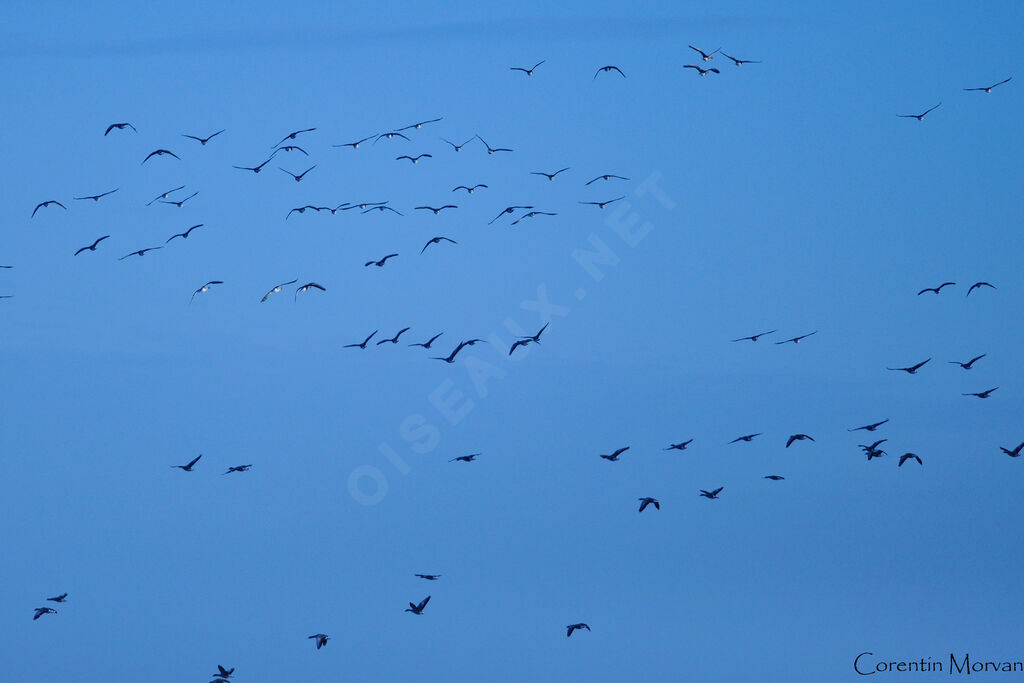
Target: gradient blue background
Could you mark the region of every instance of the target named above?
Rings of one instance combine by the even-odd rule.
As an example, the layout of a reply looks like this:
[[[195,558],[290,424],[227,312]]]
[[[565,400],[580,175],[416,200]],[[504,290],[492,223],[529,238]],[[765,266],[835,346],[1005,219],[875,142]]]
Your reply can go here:
[[[854,680],[853,658],[866,649],[884,659],[971,657],[1020,660],[1022,462],[998,451],[1022,441],[1020,3],[178,3],[139,7],[5,2],[0,9],[2,412],[0,678],[6,681],[208,680],[217,663],[237,667],[236,681]],[[474,346],[453,366],[425,359],[446,354],[462,339],[534,333],[538,288],[561,307],[538,347]],[[649,233],[631,248],[608,223],[614,205],[602,212],[577,202],[627,195],[625,215],[650,223]],[[763,62],[698,79],[688,43]],[[301,205],[388,200],[405,214],[307,214],[283,218]],[[889,418],[887,457],[867,463],[848,428]],[[273,143],[296,128],[318,127],[296,141],[312,154],[279,156],[258,176],[230,168],[264,161]],[[597,283],[573,257],[594,235],[617,254]],[[329,146],[443,115],[410,137],[353,150]],[[508,204],[530,204],[559,216],[486,226]],[[458,391],[473,408],[453,425],[429,397]],[[412,327],[400,345],[341,350],[379,327],[383,336]],[[202,222],[189,239],[138,259],[116,259]],[[438,137],[461,142],[477,133],[514,154],[488,156],[478,142],[455,154]],[[318,281],[328,289],[258,298],[282,280]],[[182,208],[144,204],[166,188],[200,192]],[[32,609],[67,590],[60,613],[31,621]],[[442,331],[437,355],[404,346]],[[654,176],[672,204],[636,192]],[[300,185],[276,169],[319,165]],[[434,596],[421,618],[401,612],[408,601]],[[436,217],[411,207],[452,202],[460,208]],[[916,377],[884,370],[934,358]],[[179,136],[228,130],[205,147]],[[945,362],[988,353],[969,373]],[[584,182],[606,171],[631,177],[630,183]],[[925,465],[896,468],[896,455],[915,451]],[[663,508],[636,514],[638,497],[657,496]],[[1018,77],[989,95],[961,89]],[[189,304],[190,293],[209,279],[226,281]],[[99,235],[113,235],[94,253],[71,256]],[[564,625],[585,620],[594,629],[566,639]],[[381,270],[361,265],[392,251],[401,254]],[[958,282],[938,296],[914,294],[948,279]],[[944,103],[922,122],[895,117]],[[987,279],[999,288],[964,296],[968,284]],[[728,340],[778,327],[756,345]],[[333,639],[317,652],[305,636],[324,631]],[[29,215],[37,202],[56,198],[68,205]],[[572,167],[552,183],[528,172]],[[531,78],[507,69],[547,59]],[[721,501],[701,499],[697,489],[725,486]],[[486,183],[473,197],[449,192],[452,186]],[[140,133],[103,131],[112,122],[131,121]],[[205,454],[192,474],[167,468]],[[121,188],[97,204],[70,198]],[[798,347],[772,341],[820,330]],[[662,451],[670,442],[695,438],[686,453]],[[140,161],[165,146],[183,158]],[[725,445],[739,434],[765,432],[751,444]],[[387,490],[351,473],[375,469]],[[457,454],[484,452],[475,464],[449,463]],[[220,477],[227,466],[253,463],[251,472]],[[434,234],[460,243],[419,249]],[[618,464],[596,456],[631,445]],[[475,385],[466,366],[498,376]],[[986,402],[959,394],[1000,387]],[[416,167],[394,156],[430,152]],[[789,433],[817,439],[783,448]]]

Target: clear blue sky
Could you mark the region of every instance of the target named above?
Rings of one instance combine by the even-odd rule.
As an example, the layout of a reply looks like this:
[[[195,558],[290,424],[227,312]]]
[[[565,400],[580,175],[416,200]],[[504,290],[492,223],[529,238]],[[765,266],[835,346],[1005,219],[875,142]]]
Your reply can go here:
[[[941,3],[629,3],[422,6],[408,1],[361,7],[299,2],[81,6],[9,2],[0,7],[0,64],[4,73],[0,266],[2,378],[0,512],[3,522],[0,676],[4,681],[207,681],[218,663],[237,667],[237,681],[853,680],[857,652],[906,661],[970,651],[972,657],[1020,660],[1021,461],[998,451],[1023,441],[1021,126],[1020,4],[949,7]],[[291,207],[381,200],[404,213],[320,212],[285,217]],[[868,462],[857,446],[873,435],[846,429],[885,419],[886,457]],[[287,132],[311,127],[295,141],[311,155],[281,153],[258,175],[230,168],[260,164]],[[759,61],[739,68],[717,54],[707,78],[681,67],[699,58],[687,44]],[[441,116],[408,137],[352,149],[332,146]],[[487,222],[512,203],[558,213],[519,222]],[[181,208],[147,201],[178,184],[198,194]],[[514,153],[489,156],[478,141],[455,154],[439,137],[459,143],[477,134]],[[198,223],[205,226],[141,258],[117,259]],[[486,338],[449,365],[428,359],[471,337]],[[294,285],[259,304],[271,286],[294,279],[327,287],[294,297]],[[540,343],[507,355],[510,340],[551,322]],[[35,622],[31,611],[65,590],[70,601]],[[916,376],[886,371],[933,357]],[[433,352],[406,346],[444,331]],[[279,172],[317,164],[300,184]],[[662,509],[636,513],[641,496],[658,497]],[[321,631],[333,639],[319,652],[305,636]],[[987,353],[970,372],[947,363]],[[904,451],[919,453],[925,465],[895,465]],[[962,91],[1015,76],[990,94]],[[937,296],[915,293],[948,280],[958,283]],[[603,211],[578,203],[626,196]],[[457,203],[439,217],[412,207]],[[581,620],[593,629],[565,638],[565,626]],[[399,345],[372,344],[409,325]],[[508,69],[547,60],[530,78]],[[380,330],[367,350],[341,348]],[[402,609],[432,594],[422,617]],[[225,281],[190,302],[191,293],[208,280]],[[755,344],[728,340],[778,328]],[[224,128],[205,148],[181,134],[204,136]],[[125,121],[139,129],[102,134],[110,123]],[[943,103],[922,121],[897,118]],[[204,454],[193,473],[169,469]],[[1000,386],[988,401],[960,395]],[[800,345],[771,342],[818,330]],[[181,156],[140,161],[158,147]],[[603,172],[631,178],[583,185]],[[71,199],[119,188],[97,203]],[[252,463],[251,472],[220,476],[229,466]],[[597,456],[630,445],[616,464]],[[552,182],[530,173],[568,168]],[[451,187],[487,183],[471,197]],[[393,157],[431,153],[416,166]],[[437,234],[457,243],[420,248]],[[999,287],[964,295],[980,279]],[[362,263],[399,252],[381,269]],[[72,253],[108,233],[95,252]],[[685,453],[661,449],[693,437]],[[719,501],[696,495],[724,485]],[[798,431],[816,440],[784,445]],[[482,451],[474,464],[447,461]],[[759,431],[753,443],[726,442]]]

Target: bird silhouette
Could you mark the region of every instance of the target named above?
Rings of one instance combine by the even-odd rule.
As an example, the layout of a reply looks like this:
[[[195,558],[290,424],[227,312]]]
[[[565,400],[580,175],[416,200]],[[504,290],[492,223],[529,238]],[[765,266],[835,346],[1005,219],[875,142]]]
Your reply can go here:
[[[771,330],[771,331],[759,333],[754,335],[749,336],[731,340],[733,342],[748,340],[755,342],[761,337],[775,332],[778,330]]]
[[[988,354],[982,354],[975,357],[966,362],[953,361],[949,361],[948,363],[955,364],[959,365],[962,369],[968,370],[972,369],[974,363],[984,357]]]
[[[570,170],[570,167],[566,167],[553,172],[555,173],[537,172],[530,172],[530,174],[536,175],[543,176],[549,179],[549,181],[553,181],[556,176],[565,171]]]
[[[619,179],[627,181],[631,179],[629,178],[612,174],[602,174],[589,181],[585,183],[585,186],[588,186],[598,180],[602,180]]]
[[[737,67],[743,64],[748,63],[762,63],[761,61],[753,60],[746,60],[738,59],[727,54],[722,51],[722,55],[734,62]]]
[[[475,453],[473,454],[459,456],[448,461],[450,462],[472,462],[480,455],[483,453]]]
[[[990,397],[991,393],[998,389],[998,387],[995,387],[981,392],[971,393],[963,393],[962,396],[972,396],[984,399]]]
[[[540,338],[543,333],[549,325],[551,323],[545,323],[535,335],[529,336],[521,336],[520,339],[527,339],[535,343],[540,343]]]
[[[294,300],[297,300],[298,293],[302,293],[311,289],[317,289],[321,291],[327,291],[323,286],[315,282],[311,282],[299,287],[296,291],[294,296]]]
[[[757,433],[738,437],[735,439],[729,442],[729,444],[736,443],[741,441],[745,442],[749,442],[753,440],[757,436],[761,435],[763,433]]]
[[[246,464],[244,465],[235,466],[231,466],[221,475],[224,475],[236,472],[246,472],[253,466],[250,464]]]
[[[361,144],[366,141],[376,136],[375,135],[371,135],[359,140],[354,142],[346,143],[338,145],[331,145],[334,147],[351,147],[354,149],[358,149]]]
[[[626,78],[625,74],[616,66],[612,65],[608,65],[599,68],[595,73],[592,80],[596,80],[596,77],[602,72],[609,72],[613,71],[617,72],[624,78]]]
[[[181,136],[198,141],[201,145],[206,146],[211,139],[224,132],[227,129],[222,129],[204,138],[196,136],[185,134]]]
[[[786,449],[795,441],[809,440],[814,441],[813,438],[805,434],[794,434],[789,437],[786,444]]]
[[[700,497],[704,497],[710,499],[717,499],[719,494],[725,487],[720,487],[712,491],[700,490]]]
[[[510,214],[519,209],[525,209],[529,210],[535,208],[532,206],[525,206],[518,205],[514,206],[509,206],[504,209],[493,219],[488,223],[488,226],[492,224],[501,217],[506,214]]]
[[[1001,451],[1011,457],[1015,458],[1020,456],[1022,451],[1024,448],[1024,441],[1015,448],[1011,450],[1004,447],[1000,447]]]
[[[923,463],[920,457],[913,453],[908,452],[901,455],[898,463],[898,467],[900,467],[907,461],[912,459],[917,461],[919,465],[922,465]]]
[[[201,458],[203,454],[200,454],[194,459],[185,465],[179,465],[169,466],[172,468],[177,468],[187,472],[191,472],[196,464]]]
[[[917,371],[931,360],[931,358],[929,358],[924,361],[908,367],[898,368],[886,368],[887,370],[896,371],[903,371],[909,374],[916,374]]]
[[[34,610],[35,613],[33,617],[33,621],[39,619],[42,615],[47,614],[57,614],[57,610],[47,607],[42,607],[36,608]]]
[[[192,226],[182,233],[179,233],[171,236],[164,244],[168,243],[174,239],[180,237],[184,239],[187,239],[190,233],[194,230],[204,226],[204,224],[197,224]]]
[[[213,675],[225,679],[230,678],[235,670],[234,666],[230,669],[226,669],[222,666],[218,664],[217,667],[218,669],[218,673]]]
[[[775,481],[779,481],[784,480],[784,477],[783,477],[779,475],[767,475],[763,477],[763,478]]]
[[[114,190],[109,191],[95,195],[90,196],[78,197],[72,198],[75,200],[90,200],[97,201],[101,198],[117,192],[119,188],[115,188]]]
[[[299,146],[290,145],[288,146],[282,146],[275,149],[274,150],[271,156],[274,157],[278,152],[282,152],[289,153],[293,151],[301,152],[304,156],[309,156],[308,152]]]
[[[922,121],[925,116],[932,111],[933,111],[943,104],[941,102],[936,105],[932,107],[920,114],[906,115],[897,115],[898,117],[907,118],[913,118]]]
[[[937,294],[941,291],[942,288],[948,286],[952,286],[956,284],[955,282],[945,282],[936,287],[929,288],[925,288],[921,290],[916,294],[919,296],[927,292],[933,292]]]
[[[66,601],[68,594],[69,593],[65,592],[60,595],[53,597],[47,598],[48,601],[54,601],[52,602],[62,603]]]
[[[279,146],[283,143],[290,139],[293,140],[300,134],[310,132],[317,130],[314,126],[313,128],[310,128],[298,130],[287,135],[274,145],[271,148],[275,148]]]
[[[660,505],[659,501],[654,498],[650,497],[643,497],[637,499],[641,502],[638,512],[643,512],[648,506],[653,504],[656,510],[660,510]]]
[[[130,123],[126,122],[116,123],[111,124],[107,127],[103,136],[107,136],[113,129],[122,130],[128,128],[137,133],[137,129]]]
[[[157,196],[148,202],[147,202],[146,206],[149,206],[158,201],[162,199],[168,199],[169,195],[186,187],[183,185],[167,191]]]
[[[619,448],[610,454],[601,454],[600,457],[609,461],[617,461],[621,454],[628,450],[629,450],[630,446]]]
[[[356,348],[365,349],[368,343],[372,337],[376,335],[379,330],[375,330],[360,343],[356,343],[352,344],[344,345],[343,348]]]
[[[775,342],[776,345],[779,345],[792,342],[792,343],[797,344],[803,339],[807,337],[811,336],[817,333],[816,331],[810,333],[802,335],[789,339],[779,342]]]
[[[179,201],[167,200],[160,200],[160,203],[164,203],[177,206],[178,208],[182,208],[184,203],[198,194],[198,191]]]
[[[701,77],[705,76],[709,73],[719,74],[720,72],[717,68],[711,67],[706,69],[699,67],[701,66],[687,64],[682,68],[690,68],[694,69],[698,72]]]
[[[177,155],[170,151],[165,149],[157,149],[152,152],[146,156],[140,165],[143,164],[151,158],[155,156],[163,156],[167,155],[179,160],[181,159]]]
[[[37,211],[41,208],[45,208],[49,206],[54,205],[59,206],[67,211],[67,207],[63,205],[63,204],[56,200],[47,200],[36,205],[30,217],[34,217]]]
[[[129,257],[134,255],[143,256],[148,252],[155,250],[163,249],[162,245],[157,247],[147,248],[138,250],[125,255],[117,260],[123,260]]]
[[[697,52],[701,55],[703,62],[710,62],[713,58],[714,54],[718,53],[721,49],[721,47],[709,53],[706,53],[695,46],[689,45],[688,47],[693,50]]]
[[[451,353],[448,357],[432,357],[432,359],[441,360],[449,364],[453,363],[456,356],[464,347],[473,345],[479,342],[484,342],[480,339],[471,339],[460,343]]]
[[[416,615],[421,615],[425,607],[429,601],[431,596],[428,596],[422,600],[419,604],[409,603],[410,607],[405,610],[406,612],[410,612]]]
[[[213,285],[223,284],[223,281],[208,281],[208,282],[193,292],[190,302],[191,303],[194,298],[197,294],[204,293],[210,290]]]
[[[964,91],[981,91],[990,94],[993,89],[998,86],[1006,83],[1012,80],[1012,76],[990,86],[984,87],[968,88],[964,88]]]
[[[381,139],[385,139],[390,140],[394,137],[400,137],[408,141],[410,139],[400,132],[392,131],[393,132],[383,133],[377,136],[373,143],[374,145]]]
[[[421,250],[421,254],[425,252],[426,248],[432,244],[438,244],[442,241],[446,241],[457,245],[457,242],[449,238],[441,236],[437,236],[429,240],[424,246]]]
[[[862,430],[873,432],[879,427],[889,421],[887,418],[886,420],[852,429],[848,429],[850,432]]]
[[[984,281],[982,282],[978,282],[972,285],[969,289],[966,296],[969,296],[972,291],[976,289],[980,289],[982,287],[988,287],[993,289],[997,288],[993,285]]]
[[[258,167],[245,167],[233,165],[233,169],[234,168],[241,170],[249,170],[257,174],[261,171],[264,166],[271,161],[272,157],[271,157],[257,166]]]
[[[511,223],[512,226],[516,225],[522,221],[528,219],[538,216],[538,215],[553,216],[558,215],[553,212],[535,211],[531,211],[523,215],[518,218]]]
[[[425,154],[420,154],[414,157],[407,155],[402,155],[395,158],[395,160],[399,160],[406,159],[410,161],[416,165],[421,158],[432,158],[432,155],[428,153],[423,153]]]
[[[534,341],[529,338],[522,338],[524,339],[519,339],[513,342],[508,355],[511,356],[516,349],[521,346],[525,346]]]
[[[590,631],[590,627],[585,623],[580,623],[572,624],[567,626],[567,637],[570,637],[574,631],[584,629]]]
[[[578,203],[586,205],[594,205],[601,209],[603,209],[609,204],[620,200],[625,198],[625,196],[621,196],[619,197],[601,202],[585,202],[581,201]]]
[[[444,138],[439,138],[443,141],[451,146],[455,152],[460,152],[465,145],[472,141],[476,137],[474,137],[458,145]]]
[[[417,346],[421,347],[425,349],[430,349],[434,341],[438,338],[444,333],[442,332],[435,335],[425,342],[419,343],[415,343],[409,344],[410,347]]]
[[[264,295],[260,301],[261,303],[264,302],[273,294],[280,292],[284,286],[288,286],[297,282],[297,279],[292,279],[294,280],[277,285],[270,290]]]
[[[547,60],[542,60],[536,64],[528,69],[520,67],[510,67],[510,70],[516,71],[520,71],[526,74],[527,77],[532,76],[535,69]]]
[[[74,254],[76,256],[84,251],[95,251],[98,244],[104,240],[110,237],[110,235],[106,235],[96,239],[91,245],[85,246],[77,250]]]
[[[670,450],[685,450],[688,445],[693,442],[692,438],[686,441],[669,445],[669,447],[662,449],[667,451]]]
[[[454,209],[458,208],[457,205],[444,205],[440,207],[420,206],[414,207],[414,210],[428,210],[432,212],[436,215],[440,214],[444,209]]]
[[[423,574],[415,574],[415,576],[422,579],[431,581],[435,581],[439,579],[443,575]]]
[[[382,212],[386,210],[392,211],[400,216],[404,216],[402,213],[389,206],[384,203],[379,203],[365,209],[362,213],[368,213],[374,210],[377,210]]]
[[[476,138],[480,140],[485,146],[489,155],[493,155],[497,152],[513,152],[514,150],[507,148],[492,148],[483,138],[476,134]]]
[[[404,333],[410,329],[410,327],[405,327],[396,333],[396,334],[393,338],[385,339],[378,341],[376,345],[381,345],[389,342],[395,344],[397,344],[400,336]]]
[[[320,633],[313,635],[307,637],[310,639],[315,639],[316,643],[316,649],[318,650],[325,646],[330,638],[329,636],[325,634]]]
[[[437,122],[443,120],[443,117],[439,117],[439,118],[423,121],[399,128],[396,130],[401,131],[412,129],[420,130],[424,125],[431,123]]]
[[[292,177],[296,182],[300,182],[305,176],[308,172],[316,168],[315,164],[301,173],[296,175],[289,171],[280,167],[278,168]]]
[[[379,260],[376,261],[372,260],[365,263],[363,267],[368,267],[372,265],[379,267],[383,267],[387,260],[394,257],[398,257],[398,253],[393,253],[385,256]]]

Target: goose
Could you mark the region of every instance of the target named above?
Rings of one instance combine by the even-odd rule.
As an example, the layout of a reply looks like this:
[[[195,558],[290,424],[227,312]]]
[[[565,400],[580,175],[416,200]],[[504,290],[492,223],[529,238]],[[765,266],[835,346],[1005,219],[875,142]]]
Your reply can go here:
[[[36,205],[30,217],[34,217],[37,211],[41,208],[45,208],[52,205],[55,205],[67,210],[67,207],[63,205],[63,204],[56,200],[47,200]]]
[[[941,102],[936,105],[932,107],[920,114],[906,115],[897,115],[898,117],[907,118],[913,118],[922,121],[925,116],[932,111],[938,108],[942,104]]]
[[[108,235],[97,238],[91,245],[85,246],[77,250],[74,254],[76,256],[84,251],[95,251],[98,244],[104,240],[110,237],[110,235]]]
[[[410,612],[416,615],[421,615],[425,607],[429,601],[431,596],[428,596],[422,600],[419,604],[409,603],[410,607],[405,610],[406,612]]]
[[[136,133],[138,132],[136,128],[130,123],[126,122],[116,123],[111,124],[107,127],[103,136],[107,136],[113,129],[121,130],[129,128]]]
[[[273,294],[280,292],[284,286],[288,286],[297,282],[297,279],[292,279],[294,280],[277,285],[270,290],[264,295],[260,301],[261,303],[264,302]]]
[[[650,497],[643,497],[637,499],[641,502],[638,512],[643,512],[648,506],[653,504],[656,510],[660,510],[660,505],[659,501],[654,498]]]
[[[204,138],[186,134],[181,135],[184,137],[198,141],[201,145],[206,146],[211,139],[224,132],[227,129],[222,129]]]
[[[157,149],[152,152],[146,156],[140,165],[143,164],[151,158],[155,156],[162,156],[167,155],[179,160],[181,159],[177,155],[170,151],[165,149]]]
[[[520,71],[526,74],[528,77],[533,75],[534,70],[547,60],[542,60],[536,64],[528,69],[520,67],[510,67],[510,70],[516,71]]]
[[[272,148],[276,148],[289,139],[294,140],[300,134],[310,132],[317,130],[314,126],[313,128],[304,129],[293,132],[287,135],[279,141],[279,142],[272,146]]]

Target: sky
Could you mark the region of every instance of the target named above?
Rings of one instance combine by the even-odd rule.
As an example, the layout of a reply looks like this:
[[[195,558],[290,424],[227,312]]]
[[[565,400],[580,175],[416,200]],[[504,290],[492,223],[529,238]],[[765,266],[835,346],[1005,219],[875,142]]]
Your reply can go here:
[[[5,681],[208,681],[221,663],[240,681],[807,680],[861,680],[852,663],[862,651],[873,661],[1024,660],[1019,640],[1021,461],[1002,454],[1022,441],[1022,179],[1020,4],[738,2],[613,4],[587,3],[181,3],[158,5],[6,2],[0,8],[2,234],[0,303],[3,590],[0,595],[0,677]],[[279,152],[259,175],[231,167],[261,164],[284,135],[307,127],[292,143],[309,153]],[[291,208],[378,201],[402,212],[304,211]],[[439,117],[401,139],[336,146]],[[720,53],[706,65],[689,45],[761,62],[737,67]],[[511,224],[523,211],[489,222],[510,204],[551,212]],[[868,462],[858,445],[884,438],[887,455]],[[199,192],[180,207],[147,201],[182,184],[174,200]],[[539,342],[507,353],[512,341],[547,326]],[[451,365],[431,360],[476,337]],[[963,91],[1015,77],[989,94]],[[489,155],[477,136],[514,152]],[[917,374],[888,371],[932,358]],[[951,363],[986,354],[969,372]],[[32,610],[48,604],[59,611],[32,621]],[[874,434],[848,429],[888,419]],[[431,595],[421,616],[402,610]],[[899,117],[942,104],[921,121]],[[431,350],[408,347],[443,332]],[[717,67],[703,79],[685,63]],[[629,445],[617,463],[597,457]],[[378,330],[366,350],[346,348]],[[729,340],[774,329],[755,343]],[[203,454],[192,472],[171,469]],[[458,205],[437,215],[415,206]],[[381,269],[362,264],[398,252]],[[999,387],[987,400],[961,395]],[[307,635],[331,636],[319,652]],[[646,495],[662,507],[636,512]],[[144,157],[161,147],[181,158]],[[939,295],[916,292],[951,280]],[[470,196],[453,186],[487,184]],[[97,202],[73,199],[117,189]],[[397,344],[376,345],[409,326]],[[94,252],[73,253],[108,234]],[[187,239],[165,240],[201,222]],[[567,639],[566,624],[590,624]],[[697,494],[724,486],[716,501]],[[773,343],[815,332],[800,344]],[[327,290],[294,292],[309,281]]]

